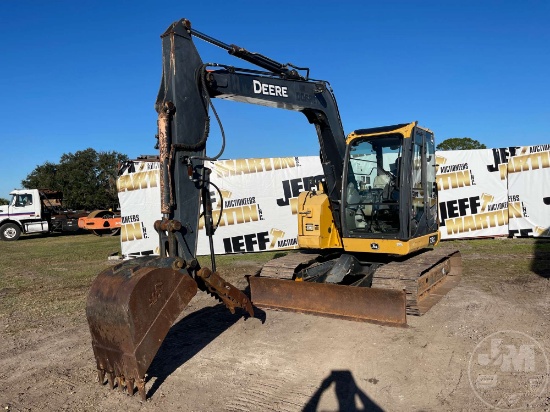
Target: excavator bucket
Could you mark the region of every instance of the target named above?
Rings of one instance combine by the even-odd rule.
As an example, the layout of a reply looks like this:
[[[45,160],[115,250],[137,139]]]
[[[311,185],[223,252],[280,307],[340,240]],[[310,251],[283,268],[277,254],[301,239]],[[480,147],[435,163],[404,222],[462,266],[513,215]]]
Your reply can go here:
[[[151,260],[144,263],[127,262],[105,270],[93,282],[87,301],[86,312],[91,333],[93,350],[97,363],[98,377],[100,384],[104,384],[106,376],[111,388],[117,385],[121,391],[126,387],[128,394],[133,396],[135,383],[143,401],[146,399],[145,384],[145,374],[166,335],[175,320],[197,292],[197,284],[192,277],[168,265],[164,267],[147,266]]]

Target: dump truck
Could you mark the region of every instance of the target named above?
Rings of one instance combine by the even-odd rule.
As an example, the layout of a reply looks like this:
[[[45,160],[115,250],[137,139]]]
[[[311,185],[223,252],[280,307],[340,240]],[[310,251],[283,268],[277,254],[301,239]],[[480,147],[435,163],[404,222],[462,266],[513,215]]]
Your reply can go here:
[[[459,250],[435,247],[439,242],[435,169],[434,132],[413,122],[359,129],[345,135],[334,93],[328,82],[310,78],[309,69],[280,63],[263,55],[215,39],[194,29],[188,19],[172,23],[162,36],[163,74],[156,103],[159,156],[162,218],[154,223],[158,233],[160,256],[144,257],[121,263],[100,273],[91,286],[86,307],[99,381],[134,394],[136,387],[142,399],[146,399],[145,374],[171,326],[199,289],[211,294],[226,305],[233,314],[239,308],[254,317],[254,306],[296,311],[397,326],[405,326],[407,314],[420,316],[459,281],[461,266]],[[222,193],[210,181],[211,171],[204,162],[219,159],[225,146],[225,134],[213,103],[214,98],[301,112],[316,129],[324,180],[299,196],[298,241],[301,250],[267,263],[257,275],[249,277],[250,296],[224,280],[216,268],[213,240],[218,222],[213,219],[211,191]],[[195,38],[207,41],[256,66],[252,69],[203,62],[194,43]],[[211,267],[201,266],[196,256],[199,219],[204,219],[205,234],[209,238]],[[222,148],[214,157],[206,154],[210,126],[210,112],[218,119],[223,141]]]

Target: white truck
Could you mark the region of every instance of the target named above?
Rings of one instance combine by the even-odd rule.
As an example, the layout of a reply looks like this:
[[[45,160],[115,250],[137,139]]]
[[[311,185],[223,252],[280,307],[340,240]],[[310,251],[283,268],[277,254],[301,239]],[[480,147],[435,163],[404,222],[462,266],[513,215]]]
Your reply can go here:
[[[10,241],[14,241],[18,239],[22,233],[26,234],[35,233],[48,233],[56,231],[76,231],[79,229],[78,222],[78,218],[89,215],[84,212],[69,212],[63,211],[61,202],[62,198],[62,193],[57,191],[41,190],[35,189],[20,189],[9,192],[12,197],[9,205],[0,205],[0,240]]]

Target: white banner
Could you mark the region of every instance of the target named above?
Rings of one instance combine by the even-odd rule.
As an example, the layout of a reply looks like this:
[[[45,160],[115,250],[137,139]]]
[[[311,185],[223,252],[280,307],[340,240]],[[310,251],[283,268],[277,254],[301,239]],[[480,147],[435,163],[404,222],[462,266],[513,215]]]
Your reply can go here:
[[[159,254],[159,244],[158,235],[154,228],[154,222],[160,218],[160,195],[159,162],[150,162],[130,161],[122,165],[117,182],[118,195],[121,208],[121,250],[124,258],[135,257],[154,254]]]
[[[510,235],[517,236],[550,237],[550,145],[544,145],[517,147],[499,149],[502,153],[508,155],[507,170],[508,179],[509,213],[510,218],[509,225]]]
[[[297,248],[297,198],[300,192],[307,190],[318,181],[324,177],[319,157],[302,157],[226,160],[208,164],[212,171],[211,180],[220,190],[224,201],[213,187],[211,191],[213,199],[213,219],[215,224],[219,222],[214,239],[214,248],[216,253],[221,254]],[[209,254],[208,239],[204,233],[202,218],[199,225],[198,255]]]
[[[441,239],[447,239],[496,236],[508,236],[508,207],[506,174],[501,175],[499,167],[494,167],[494,160],[493,151],[489,149],[478,150],[438,151],[436,155],[437,165],[437,173],[436,178],[438,189],[440,229]]]
[[[272,158],[227,160],[215,162],[206,162],[206,166],[212,169],[211,180],[211,193],[213,205],[213,219],[215,224],[219,224],[213,239],[215,254],[240,253],[258,251],[297,248],[297,198],[299,193],[309,188],[324,176],[318,156],[304,157]],[[121,247],[122,253],[125,258],[159,253],[158,244],[158,236],[153,227],[155,221],[161,218],[160,207],[159,166],[158,162],[130,162],[122,171],[117,183],[122,214]],[[199,227],[197,255],[209,254],[209,243],[204,230],[204,222],[201,217]]]
[[[461,151],[437,151],[437,181],[439,201],[440,231],[442,239],[502,236],[550,236],[550,145]],[[297,198],[299,193],[308,189],[324,176],[318,156],[304,157],[272,158],[227,160],[205,163],[211,170],[213,213],[214,223],[219,224],[214,239],[215,253],[221,254],[297,248]],[[160,216],[159,162],[134,161],[123,165],[117,184],[122,213],[121,244],[122,253],[125,258],[159,253],[158,236],[153,226]],[[209,255],[209,245],[201,219],[199,223],[198,255]]]

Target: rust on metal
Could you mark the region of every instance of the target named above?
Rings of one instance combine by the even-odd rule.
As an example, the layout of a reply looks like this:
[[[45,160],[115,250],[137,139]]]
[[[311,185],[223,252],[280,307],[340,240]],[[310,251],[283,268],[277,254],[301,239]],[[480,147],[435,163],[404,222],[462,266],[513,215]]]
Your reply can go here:
[[[378,289],[309,282],[299,282],[255,276],[250,276],[249,280],[253,304],[259,307],[286,310],[359,321],[396,326],[406,326],[406,296],[404,290]]]
[[[239,307],[247,311],[250,316],[253,317],[254,313],[252,305],[250,301],[244,293],[223,279],[217,272],[213,272],[207,268],[202,268],[197,272],[197,276],[203,280],[210,293],[213,294],[223,301],[226,306],[233,315],[235,312],[235,308]]]
[[[122,390],[125,386],[129,394],[133,394],[134,381],[141,397],[145,401],[145,374],[168,331],[181,312],[197,292],[197,284],[188,274],[174,270],[170,267],[158,267],[138,266],[123,264],[107,269],[98,275],[92,286],[88,297],[86,311],[92,339],[92,344],[97,364],[99,382],[103,385],[106,374],[110,388],[114,388],[115,384]],[[173,264],[171,259],[164,264],[168,266]]]
[[[171,143],[170,134],[170,110],[161,110],[159,113],[157,123],[158,133],[159,159],[161,164],[160,171],[161,210],[161,213],[168,214],[171,212],[171,207],[172,195],[170,174],[169,157],[169,151]]]
[[[180,230],[182,226],[181,222],[180,222],[176,220],[162,219],[163,220],[158,220],[154,222],[154,227],[156,231],[163,231],[174,232]]]

